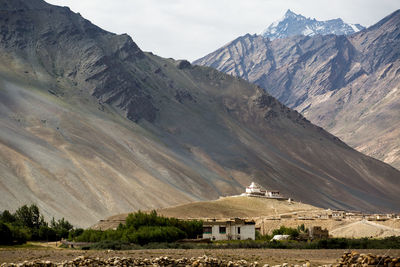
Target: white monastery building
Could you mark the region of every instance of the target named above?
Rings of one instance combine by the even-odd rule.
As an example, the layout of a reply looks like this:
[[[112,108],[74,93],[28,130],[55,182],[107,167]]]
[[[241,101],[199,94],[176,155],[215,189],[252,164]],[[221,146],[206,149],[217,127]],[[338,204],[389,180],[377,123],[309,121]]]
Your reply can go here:
[[[260,197],[276,199],[282,200],[286,200],[289,198],[286,198],[281,195],[279,191],[275,190],[265,190],[259,185],[253,182],[249,185],[251,186],[246,187],[245,193],[241,194],[245,196],[256,197]]]
[[[255,240],[255,221],[249,221],[241,219],[235,218],[234,220],[220,221],[215,220],[207,221],[203,223],[203,239],[220,240],[249,240],[247,239]]]

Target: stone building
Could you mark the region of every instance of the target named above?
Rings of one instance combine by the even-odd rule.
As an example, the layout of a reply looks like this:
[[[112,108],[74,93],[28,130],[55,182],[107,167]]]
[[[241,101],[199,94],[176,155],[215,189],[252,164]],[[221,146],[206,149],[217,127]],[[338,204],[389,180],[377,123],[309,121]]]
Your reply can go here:
[[[309,228],[309,236],[312,240],[317,239],[325,239],[329,238],[329,231],[326,229],[322,229],[322,227],[320,226],[314,226]]]

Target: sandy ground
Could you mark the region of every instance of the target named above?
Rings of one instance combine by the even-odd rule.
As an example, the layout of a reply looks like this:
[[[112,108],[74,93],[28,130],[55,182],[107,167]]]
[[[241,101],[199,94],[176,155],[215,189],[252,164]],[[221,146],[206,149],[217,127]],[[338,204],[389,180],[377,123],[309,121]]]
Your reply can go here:
[[[258,226],[262,229],[262,233],[271,234],[273,230],[283,226],[297,228],[298,225],[304,224],[306,228],[314,226],[320,226],[329,230],[329,234],[334,237],[359,238],[367,237],[382,238],[393,236],[400,236],[400,220],[394,219],[386,221],[369,221],[361,219],[345,219],[340,221],[332,220],[333,219],[325,220],[321,219],[309,220],[286,219],[276,220],[271,220],[260,218],[256,220],[256,226]]]
[[[82,255],[92,257],[96,257],[107,258],[115,256],[122,257],[129,257],[152,258],[162,256],[169,256],[174,258],[191,257],[197,257],[205,255],[219,258],[227,260],[235,260],[244,259],[250,261],[257,261],[262,264],[280,264],[284,263],[301,264],[309,261],[313,266],[324,264],[332,264],[336,262],[345,250],[305,250],[261,249],[215,249],[211,250],[197,249],[188,250],[178,249],[142,250],[116,251],[86,251],[66,249],[42,248],[27,249],[17,248],[0,248],[0,263],[15,263],[22,262],[26,260],[30,261],[35,260],[48,260],[58,262],[65,260],[70,260]],[[357,250],[357,252],[364,253],[370,253],[382,255],[387,255],[400,257],[400,250]]]

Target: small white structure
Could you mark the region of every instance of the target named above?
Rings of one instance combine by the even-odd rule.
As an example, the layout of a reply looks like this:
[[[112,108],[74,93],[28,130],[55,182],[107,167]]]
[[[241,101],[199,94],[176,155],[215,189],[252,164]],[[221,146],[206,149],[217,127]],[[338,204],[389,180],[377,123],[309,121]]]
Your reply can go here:
[[[235,218],[234,220],[220,221],[215,220],[207,221],[203,223],[203,236],[202,234],[203,239],[220,240],[249,240],[247,239],[255,240],[255,221],[249,221],[241,219]]]
[[[283,200],[288,200],[288,198],[282,196],[279,191],[275,190],[265,190],[259,185],[253,182],[249,185],[251,186],[246,187],[245,193],[241,194],[244,196],[257,197],[261,197],[274,199]]]

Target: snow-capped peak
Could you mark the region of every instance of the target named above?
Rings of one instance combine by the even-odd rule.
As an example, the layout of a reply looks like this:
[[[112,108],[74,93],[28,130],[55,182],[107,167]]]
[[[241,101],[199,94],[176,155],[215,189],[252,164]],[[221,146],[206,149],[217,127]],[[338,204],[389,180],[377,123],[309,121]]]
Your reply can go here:
[[[310,36],[318,34],[325,35],[330,34],[343,35],[347,35],[361,30],[365,28],[359,24],[351,24],[345,23],[341,18],[324,21],[319,21],[315,19],[307,18],[288,9],[285,14],[281,19],[276,21],[269,25],[267,29],[262,32],[262,36],[270,39],[283,38],[291,36],[300,35]]]
[[[289,9],[288,9],[285,14],[284,17],[287,18],[292,16],[296,16],[296,14]]]

